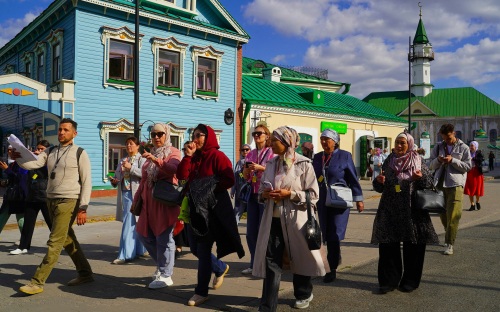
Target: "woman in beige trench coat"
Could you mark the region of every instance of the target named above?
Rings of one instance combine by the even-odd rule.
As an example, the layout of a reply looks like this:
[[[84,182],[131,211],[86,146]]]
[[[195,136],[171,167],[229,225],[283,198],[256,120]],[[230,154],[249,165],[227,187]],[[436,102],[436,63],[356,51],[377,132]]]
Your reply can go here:
[[[287,127],[280,127],[273,132],[271,140],[273,152],[279,156],[268,161],[261,182],[259,190],[259,202],[265,204],[265,208],[260,226],[254,263],[253,275],[264,278],[262,297],[259,312],[276,311],[280,281],[281,277],[283,253],[286,251],[290,259],[290,267],[293,274],[294,294],[296,298],[295,308],[305,308],[309,306],[309,302],[313,299],[311,276],[323,276],[330,271],[323,247],[319,250],[310,251],[305,238],[305,224],[307,220],[306,199],[305,190],[310,192],[311,202],[314,206],[317,201],[319,191],[313,167],[309,159],[293,151],[299,144],[300,138],[294,129]]]

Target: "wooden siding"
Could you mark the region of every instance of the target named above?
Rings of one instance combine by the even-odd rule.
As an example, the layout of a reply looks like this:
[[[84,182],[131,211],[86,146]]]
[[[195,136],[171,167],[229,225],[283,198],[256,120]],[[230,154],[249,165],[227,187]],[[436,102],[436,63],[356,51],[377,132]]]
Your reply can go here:
[[[157,123],[170,121],[181,127],[193,128],[199,123],[210,124],[213,128],[222,130],[220,148],[234,163],[234,124],[228,127],[224,122],[224,113],[229,107],[235,112],[236,84],[236,61],[237,57],[236,42],[219,43],[219,38],[208,40],[187,35],[186,29],[172,26],[171,31],[167,31],[168,24],[153,23],[149,26],[141,20],[140,33],[144,34],[140,56],[140,96],[141,102],[140,121],[152,120]],[[119,90],[111,86],[103,88],[104,54],[104,47],[101,41],[100,28],[105,25],[115,28],[126,26],[134,30],[133,20],[126,21],[119,13],[108,11],[105,16],[98,14],[91,6],[78,6],[76,17],[76,65],[75,78],[78,82],[75,86],[75,120],[79,123],[76,143],[86,149],[90,157],[92,165],[92,178],[93,186],[103,185],[103,144],[99,131],[99,124],[103,121],[114,121],[124,118],[133,121],[134,89]],[[154,67],[150,41],[152,37],[167,38],[171,36],[189,45],[184,62],[184,95],[180,97],[176,95],[169,96],[161,93],[153,94],[153,73]],[[190,47],[194,45],[204,47],[211,44],[216,50],[224,52],[221,65],[220,80],[220,101],[211,100],[193,99],[193,65]]]
[[[30,106],[22,105],[14,105],[14,108],[11,110],[7,110],[7,104],[0,104],[0,116],[2,116],[0,122],[0,126],[4,134],[8,131],[10,131],[24,142],[23,137],[21,131],[24,127],[28,127],[32,128],[35,123],[43,123],[43,115],[44,111],[34,108]],[[4,148],[8,146],[7,138],[3,137],[2,138]]]
[[[39,30],[40,35],[37,36],[33,31],[34,39],[16,54],[6,61],[0,64],[0,75],[4,75],[3,68],[8,64],[15,64],[15,73],[25,72],[24,64],[21,59],[22,54],[26,51],[31,51],[32,48],[37,41],[45,41],[51,30],[60,28],[64,29],[64,40],[62,54],[62,78],[73,79],[74,65],[74,44],[75,40],[74,35],[74,23],[75,11],[73,10],[62,16],[49,27],[44,32],[42,27]],[[49,44],[46,45],[47,51],[45,59],[45,79],[44,83],[50,86],[51,82],[51,64],[52,66],[51,56],[52,52]],[[32,79],[36,79],[36,64],[32,69]],[[36,55],[32,64],[32,66],[36,63]]]
[[[232,30],[234,30],[233,27],[228,24],[223,18],[220,13],[216,11],[212,4],[208,4],[209,0],[197,0],[197,11],[198,15],[197,15],[196,19],[214,25]]]

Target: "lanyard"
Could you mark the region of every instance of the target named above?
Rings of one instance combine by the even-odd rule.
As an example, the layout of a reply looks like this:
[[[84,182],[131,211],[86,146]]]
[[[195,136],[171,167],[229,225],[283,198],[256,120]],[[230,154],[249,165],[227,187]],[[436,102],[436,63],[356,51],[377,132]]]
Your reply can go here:
[[[57,167],[58,164],[61,159],[70,148],[71,150],[71,146],[74,144],[70,143],[72,144],[69,144],[68,148],[65,150],[61,156],[60,158],[59,156],[60,146],[59,144],[57,155],[56,157],[57,159],[55,163],[54,167],[52,171],[54,171]]]
[[[397,177],[403,168],[410,155],[410,153],[408,153],[408,154],[404,160],[399,170],[395,169],[396,173],[396,177]]]
[[[266,152],[265,153],[262,157],[262,158],[259,157],[259,153],[257,149],[257,161],[259,165],[262,165],[262,161],[264,160],[267,155],[267,152],[268,154],[270,148],[266,148]],[[260,155],[262,155],[264,151],[261,151]]]
[[[331,152],[327,160],[326,161],[325,163],[325,155],[324,152],[322,158],[323,160],[322,168],[324,169],[326,164],[330,161],[332,155],[333,155],[333,151],[332,154]]]

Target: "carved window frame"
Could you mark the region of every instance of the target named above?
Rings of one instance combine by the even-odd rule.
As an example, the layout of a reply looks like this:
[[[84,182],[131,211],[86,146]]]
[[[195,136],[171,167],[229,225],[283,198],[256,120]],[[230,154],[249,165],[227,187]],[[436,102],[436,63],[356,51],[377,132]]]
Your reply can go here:
[[[14,74],[15,72],[15,65],[6,65],[3,70],[4,70],[4,74],[8,75],[9,74]]]
[[[34,58],[32,75],[36,81],[40,82],[47,85],[46,78],[46,73],[48,64],[47,63],[47,42],[45,41],[38,41],[32,49],[34,53]],[[38,61],[40,53],[41,54],[43,54],[43,59],[44,63],[43,68],[43,81],[39,81],[38,79],[39,75],[38,70],[39,66]]]
[[[33,79],[34,70],[35,60],[34,56],[34,52],[30,51],[26,51],[22,54],[21,58],[21,62],[22,61],[24,65],[24,70],[26,74],[27,70],[27,66],[26,66],[29,62],[30,71],[29,69],[30,75],[28,78]]]
[[[166,38],[166,39],[155,37],[151,39],[152,44],[151,47],[154,58],[154,93],[157,94],[158,92],[167,95],[179,95],[179,97],[182,97],[184,93],[184,73],[186,52],[188,45],[177,40],[173,37]],[[178,52],[180,56],[179,59],[179,67],[180,72],[179,83],[179,87],[180,91],[173,88],[165,88],[158,85],[159,56],[159,50],[162,49],[169,51]]]
[[[200,98],[207,100],[213,99],[217,102],[220,98],[220,70],[222,61],[222,57],[224,54],[224,52],[218,51],[210,45],[206,47],[201,47],[193,46],[191,55],[193,63],[193,99]],[[215,94],[210,94],[207,92],[201,92],[197,90],[198,66],[198,61],[199,57],[201,57],[216,60],[216,90]]]
[[[58,83],[58,81],[54,81],[54,76],[52,60],[54,59],[53,55],[54,49],[53,49],[55,45],[59,44],[60,49],[59,64],[59,80],[63,79],[62,78],[63,66],[63,55],[64,55],[63,51],[64,45],[64,29],[56,29],[52,30],[46,38],[46,42],[49,44],[50,48],[51,61],[50,64],[51,72],[50,83],[47,85],[54,85]],[[47,71],[46,67],[48,66],[47,61],[47,55],[45,55],[45,61],[44,70]]]
[[[126,26],[119,28],[114,28],[106,26],[102,26],[101,41],[104,46],[103,87],[107,88],[108,86],[112,86],[118,89],[134,89],[134,84],[126,83],[120,83],[109,81],[109,56],[110,42],[112,39],[117,41],[121,41],[134,44],[135,46],[135,33]],[[139,52],[142,48],[142,40],[144,36],[143,34],[139,34]]]

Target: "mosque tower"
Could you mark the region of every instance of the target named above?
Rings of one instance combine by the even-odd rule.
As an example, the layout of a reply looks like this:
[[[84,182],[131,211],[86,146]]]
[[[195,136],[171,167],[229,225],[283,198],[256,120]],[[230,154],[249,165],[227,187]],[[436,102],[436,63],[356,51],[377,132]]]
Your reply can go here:
[[[412,79],[411,92],[418,97],[424,97],[431,93],[434,86],[431,83],[431,79],[430,62],[434,60],[434,51],[432,50],[432,46],[428,39],[422,20],[422,12],[420,6],[420,18],[413,42],[413,51],[410,55],[410,60],[412,64]]]

